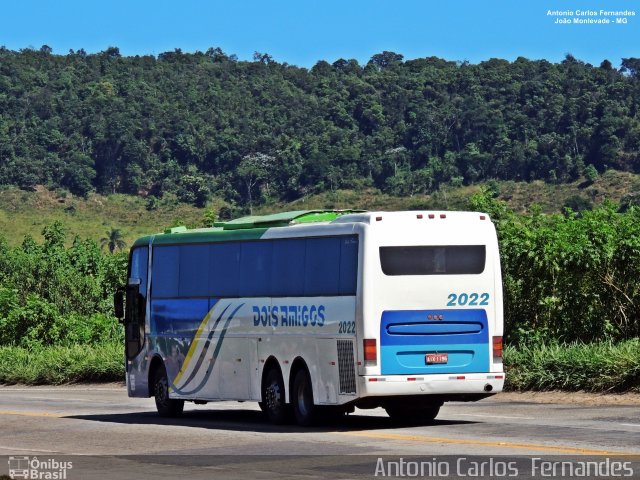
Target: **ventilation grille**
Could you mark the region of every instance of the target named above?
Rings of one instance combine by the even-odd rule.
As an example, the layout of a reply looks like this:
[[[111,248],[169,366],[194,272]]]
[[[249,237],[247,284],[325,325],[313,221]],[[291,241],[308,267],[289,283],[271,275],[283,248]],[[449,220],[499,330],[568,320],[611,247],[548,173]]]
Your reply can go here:
[[[349,340],[337,340],[338,363],[339,377],[339,384],[340,394],[356,394],[355,366],[353,341]]]

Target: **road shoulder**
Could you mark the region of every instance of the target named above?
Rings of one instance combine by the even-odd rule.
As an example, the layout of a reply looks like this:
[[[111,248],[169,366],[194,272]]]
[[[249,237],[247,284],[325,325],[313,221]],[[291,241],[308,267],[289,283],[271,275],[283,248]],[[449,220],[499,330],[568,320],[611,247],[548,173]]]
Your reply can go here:
[[[623,394],[607,393],[572,392],[560,391],[547,391],[545,392],[504,392],[490,398],[495,401],[514,402],[545,403],[548,404],[576,404],[589,406],[604,405],[640,405],[640,393],[621,393]]]

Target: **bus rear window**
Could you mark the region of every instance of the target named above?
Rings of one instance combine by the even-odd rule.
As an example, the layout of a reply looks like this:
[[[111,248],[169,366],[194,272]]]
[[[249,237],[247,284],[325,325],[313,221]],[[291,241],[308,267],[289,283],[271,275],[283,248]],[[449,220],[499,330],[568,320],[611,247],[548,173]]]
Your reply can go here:
[[[450,275],[479,274],[484,271],[486,259],[486,249],[484,245],[466,245],[462,246],[396,246],[380,247],[380,256],[381,266],[384,274],[389,276],[410,275]]]

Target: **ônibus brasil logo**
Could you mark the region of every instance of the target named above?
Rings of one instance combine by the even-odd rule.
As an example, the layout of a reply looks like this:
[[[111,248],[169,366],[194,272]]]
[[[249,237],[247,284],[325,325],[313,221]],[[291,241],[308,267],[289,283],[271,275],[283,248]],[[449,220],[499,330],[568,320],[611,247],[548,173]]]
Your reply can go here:
[[[72,461],[59,461],[52,458],[48,458],[44,460],[40,460],[36,457],[20,456],[10,456],[8,461],[9,467],[9,476],[13,479],[27,479],[50,480],[67,480],[67,471],[73,468]]]

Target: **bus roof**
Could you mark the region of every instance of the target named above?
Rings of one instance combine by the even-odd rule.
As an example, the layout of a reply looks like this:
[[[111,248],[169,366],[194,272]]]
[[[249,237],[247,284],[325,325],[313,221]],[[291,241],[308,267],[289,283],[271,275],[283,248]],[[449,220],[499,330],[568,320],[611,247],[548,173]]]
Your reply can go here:
[[[331,221],[343,215],[347,214],[363,212],[362,210],[302,210],[298,211],[292,211],[260,216],[249,216],[225,222],[218,222],[214,223],[214,227],[220,227],[226,230],[231,230],[252,228],[269,227],[286,226],[294,224]]]
[[[154,244],[173,243],[188,243],[202,241],[247,240],[260,238],[268,228],[322,222],[330,222],[344,215],[365,212],[361,210],[299,210],[260,216],[248,216],[224,222],[215,222],[213,227],[192,229],[182,226],[168,228],[164,232],[151,236],[147,236],[140,238],[134,242],[134,246],[148,244],[153,236]]]
[[[389,220],[393,224],[397,222],[405,222],[411,218],[418,219],[432,219],[439,220],[450,219],[454,221],[467,221],[472,218],[490,221],[489,216],[479,212],[423,211],[389,212],[367,212],[363,210],[299,210],[260,216],[248,216],[224,222],[215,222],[213,227],[192,229],[182,226],[170,228],[161,233],[140,238],[134,242],[134,247],[149,244],[152,239],[154,244],[170,244],[250,240],[260,239],[269,228],[318,223],[379,223],[386,224]]]

